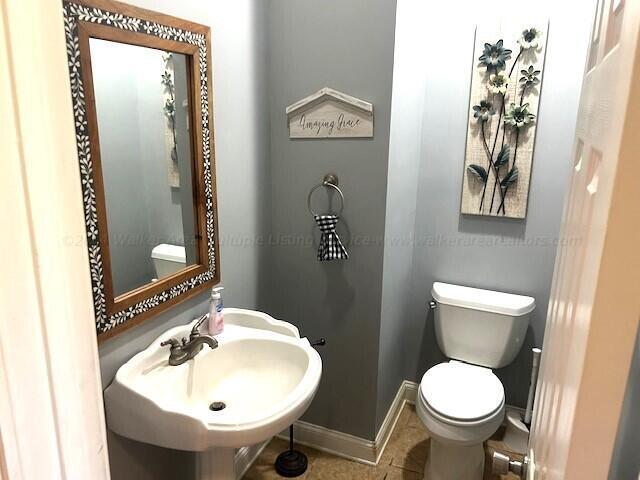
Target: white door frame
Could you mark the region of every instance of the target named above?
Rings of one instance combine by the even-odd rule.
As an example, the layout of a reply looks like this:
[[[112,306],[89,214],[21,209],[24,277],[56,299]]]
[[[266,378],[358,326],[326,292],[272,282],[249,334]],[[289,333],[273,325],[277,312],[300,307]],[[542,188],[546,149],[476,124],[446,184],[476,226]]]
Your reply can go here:
[[[83,239],[85,234],[65,45],[61,2],[48,0],[1,0],[0,8],[0,144],[3,180],[0,190],[0,251],[3,257],[0,284],[0,474],[10,480],[109,480],[109,472],[102,395],[87,254]]]

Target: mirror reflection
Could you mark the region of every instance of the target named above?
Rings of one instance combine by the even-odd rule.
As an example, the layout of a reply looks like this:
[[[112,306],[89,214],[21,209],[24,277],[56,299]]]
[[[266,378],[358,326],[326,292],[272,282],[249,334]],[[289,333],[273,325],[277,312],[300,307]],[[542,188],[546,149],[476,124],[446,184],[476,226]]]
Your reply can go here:
[[[185,55],[144,47],[91,38],[90,49],[106,207],[113,291],[115,297],[198,263],[192,175],[193,165],[189,124],[187,59]]]

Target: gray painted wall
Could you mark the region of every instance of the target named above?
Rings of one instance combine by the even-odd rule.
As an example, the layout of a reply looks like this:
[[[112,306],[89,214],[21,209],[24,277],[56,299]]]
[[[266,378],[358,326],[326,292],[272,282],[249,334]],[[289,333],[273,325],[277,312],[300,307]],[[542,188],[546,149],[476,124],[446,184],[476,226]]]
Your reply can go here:
[[[636,343],[623,405],[609,476],[609,480],[638,480],[640,476],[640,362],[640,328],[636,337]]]
[[[514,364],[497,372],[505,386],[508,404],[525,406],[531,365],[530,348],[542,344],[559,227],[572,156],[576,117],[594,6],[592,1],[551,2],[547,1],[531,4],[521,11],[534,15],[550,15],[550,27],[527,217],[523,221],[506,219],[464,216],[459,213],[474,38],[474,26],[504,2],[496,0],[479,4],[455,0],[430,4],[429,14],[423,17],[424,45],[437,45],[446,39],[446,55],[424,59],[428,62],[424,102],[421,155],[416,219],[412,298],[412,327],[404,340],[407,363],[404,376],[418,381],[429,367],[444,359],[435,342],[432,317],[426,315],[432,282],[440,281],[534,296],[537,303],[523,349]],[[454,18],[456,22],[443,22],[442,18]]]
[[[225,305],[258,309],[260,292],[258,287],[265,277],[265,255],[268,249],[260,247],[267,237],[270,214],[270,174],[268,160],[268,138],[266,74],[266,2],[259,0],[212,1],[128,0],[131,4],[173,15],[211,26],[213,50],[214,116],[221,245],[221,271]],[[189,453],[167,450],[135,442],[110,434],[108,439],[112,479],[117,480],[171,480],[190,477],[192,458]],[[161,333],[174,325],[185,323],[207,310],[208,295],[204,293],[100,345],[100,360],[103,382],[106,387],[119,367],[136,353],[145,348]]]
[[[270,314],[299,326],[302,334],[311,338],[326,336],[328,343],[322,350],[323,374],[319,390],[303,420],[365,438],[374,438],[376,405],[383,253],[382,238],[384,234],[395,14],[395,0],[326,0],[320,5],[314,0],[272,0],[269,10],[269,85],[271,134],[272,218],[273,240],[268,298],[264,304]],[[289,140],[284,107],[326,86],[340,90],[373,103],[375,111],[374,138],[368,139]],[[350,257],[347,261],[319,263],[316,259],[318,233],[306,204],[307,192],[329,172],[337,172],[346,202],[338,232],[346,243]],[[315,199],[320,207],[325,192],[320,191]]]
[[[424,48],[422,23],[430,8],[428,2],[416,2],[412,0],[399,0],[397,5],[394,54],[392,102],[388,168],[385,228],[385,238],[378,366],[378,387],[376,413],[376,431],[380,428],[400,384],[405,378],[406,360],[404,340],[411,332],[412,319],[410,309],[411,305],[413,258],[413,241],[415,234],[418,180],[421,157],[421,138],[427,62],[416,60],[421,58]]]

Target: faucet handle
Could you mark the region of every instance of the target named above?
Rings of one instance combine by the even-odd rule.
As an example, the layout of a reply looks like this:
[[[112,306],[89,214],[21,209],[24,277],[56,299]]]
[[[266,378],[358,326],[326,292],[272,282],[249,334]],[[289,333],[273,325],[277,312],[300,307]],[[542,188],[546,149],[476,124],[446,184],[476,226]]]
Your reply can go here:
[[[209,316],[208,312],[207,314],[202,315],[194,325],[191,331],[190,338],[192,339],[200,335],[199,329],[205,321]]]
[[[172,349],[180,346],[180,344],[178,340],[174,338],[171,338],[167,340],[162,342],[161,342],[160,346],[165,346],[170,345]]]

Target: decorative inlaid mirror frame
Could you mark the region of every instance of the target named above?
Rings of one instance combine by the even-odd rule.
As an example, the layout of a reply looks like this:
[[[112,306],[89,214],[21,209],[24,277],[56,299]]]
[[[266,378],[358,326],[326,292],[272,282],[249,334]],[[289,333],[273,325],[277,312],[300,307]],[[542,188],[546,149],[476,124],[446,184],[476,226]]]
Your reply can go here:
[[[83,198],[96,327],[99,341],[106,339],[170,307],[219,282],[218,242],[212,112],[210,104],[211,70],[209,63],[211,48],[210,29],[206,26],[110,0],[64,0],[63,5],[68,61]],[[190,130],[192,158],[194,215],[197,261],[178,272],[114,297],[110,255],[105,196],[89,43],[89,38],[95,38],[179,53],[186,57],[189,113],[193,126]]]

